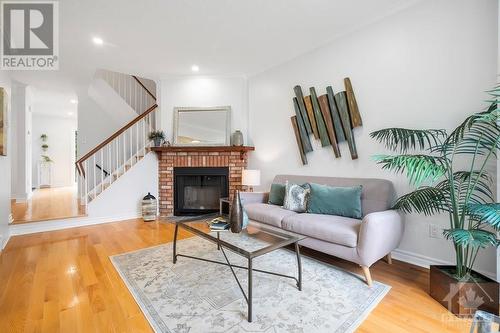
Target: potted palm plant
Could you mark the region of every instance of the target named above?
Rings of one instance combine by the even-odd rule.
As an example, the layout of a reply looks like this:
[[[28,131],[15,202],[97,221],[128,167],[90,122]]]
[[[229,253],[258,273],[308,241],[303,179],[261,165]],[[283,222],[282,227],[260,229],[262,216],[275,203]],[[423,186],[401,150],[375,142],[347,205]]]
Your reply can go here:
[[[492,178],[487,169],[489,163],[495,162],[497,150],[500,145],[499,111],[497,107],[500,87],[499,85],[488,93],[493,97],[492,104],[486,111],[472,114],[450,133],[441,129],[422,130],[399,128],[388,128],[370,133],[371,137],[383,144],[396,155],[376,155],[375,159],[384,169],[404,174],[415,189],[397,199],[394,208],[406,214],[417,213],[429,216],[442,213],[447,214],[449,221],[449,228],[443,231],[445,238],[452,241],[456,256],[455,266],[431,266],[430,275],[430,293],[432,297],[445,306],[456,315],[469,315],[477,309],[498,313],[499,309],[498,283],[475,271],[474,265],[480,250],[490,246],[498,247],[500,242],[496,234],[500,229],[500,204],[494,201],[494,194],[491,188]]]
[[[154,145],[157,147],[161,146],[161,144],[165,139],[165,135],[163,131],[159,130],[155,130],[155,131],[150,132],[148,137],[149,139],[154,141]]]

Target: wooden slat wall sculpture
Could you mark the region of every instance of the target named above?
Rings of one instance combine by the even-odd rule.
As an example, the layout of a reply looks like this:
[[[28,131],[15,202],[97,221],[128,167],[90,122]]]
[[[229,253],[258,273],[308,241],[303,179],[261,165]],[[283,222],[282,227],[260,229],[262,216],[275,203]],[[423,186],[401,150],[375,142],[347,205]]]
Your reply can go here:
[[[295,111],[296,114],[298,127],[301,138],[302,146],[305,153],[307,153],[313,151],[313,149],[307,132],[304,124],[304,120],[302,117],[299,107],[298,101],[296,97],[293,98],[293,99]]]
[[[299,109],[302,117],[307,134],[311,134],[312,133],[312,129],[307,113],[304,103],[304,101],[301,87],[298,85],[294,87],[294,90],[298,104]]]
[[[319,134],[317,126],[313,108],[312,105],[311,97],[311,95],[304,96],[304,102],[305,106],[309,119],[312,129],[314,137],[317,141],[319,138]]]
[[[294,116],[290,117],[291,121],[295,136],[297,144],[303,165],[307,165],[308,161],[307,160],[306,153],[304,152],[303,145],[299,131],[298,127],[297,118],[296,116]]]
[[[319,105],[317,98],[316,92],[314,87],[310,87],[310,96],[312,103],[314,113],[321,143],[323,147],[330,145],[330,141],[328,135],[326,127]]]
[[[353,129],[362,126],[362,121],[350,79],[347,76],[344,80],[345,90],[335,94],[332,86],[326,86],[326,93],[318,97],[314,87],[309,88],[310,96],[303,96],[301,86],[298,85],[294,87],[294,93],[296,97],[293,98],[295,112],[295,116],[291,117],[292,126],[294,131],[301,158],[303,165],[307,164],[307,153],[313,150],[309,135],[313,134],[314,138],[320,141],[322,148],[331,145],[336,158],[341,157],[341,152],[338,143],[347,142],[352,160],[358,158]]]
[[[326,126],[328,134],[334,153],[337,158],[341,156],[337,141],[336,135],[330,111],[328,99],[328,95],[322,95],[318,97],[320,107]]]
[[[362,120],[359,111],[354,93],[351,82],[349,78],[344,78],[344,83],[346,91],[346,94],[349,110],[351,122],[351,127],[353,128],[362,126]]]
[[[347,101],[346,93],[347,92],[343,91],[336,94],[335,98],[339,111],[342,124],[346,138],[350,151],[352,160],[358,158],[356,147],[352,130],[348,106]]]
[[[326,89],[328,97],[329,107],[330,105],[330,111],[333,122],[338,143],[346,141],[338,109],[334,96],[333,88],[329,85]]]

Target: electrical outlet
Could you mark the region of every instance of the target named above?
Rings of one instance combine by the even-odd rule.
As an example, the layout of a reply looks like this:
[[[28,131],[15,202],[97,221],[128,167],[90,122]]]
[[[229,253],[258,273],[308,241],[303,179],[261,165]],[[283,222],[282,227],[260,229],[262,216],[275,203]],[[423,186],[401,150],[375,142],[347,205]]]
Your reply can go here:
[[[441,238],[441,229],[438,225],[434,224],[429,224],[429,237],[432,238]]]

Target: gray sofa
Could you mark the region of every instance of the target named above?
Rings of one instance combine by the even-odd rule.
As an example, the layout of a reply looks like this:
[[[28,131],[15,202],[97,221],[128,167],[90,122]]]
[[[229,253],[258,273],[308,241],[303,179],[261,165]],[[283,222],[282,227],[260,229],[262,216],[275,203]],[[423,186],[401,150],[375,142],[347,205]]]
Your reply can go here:
[[[300,184],[308,182],[341,187],[362,185],[361,203],[363,216],[362,220],[338,216],[303,213],[298,213],[284,209],[280,206],[268,204],[268,193],[258,192],[249,192],[241,193],[243,204],[250,220],[254,223],[261,223],[308,236],[300,244],[306,247],[359,264],[362,268],[368,285],[372,284],[369,267],[378,260],[386,256],[391,263],[390,252],[399,246],[404,229],[401,217],[396,211],[390,209],[394,196],[394,189],[391,181],[379,179],[322,177],[289,175],[277,175],[273,182],[283,184],[287,181]]]

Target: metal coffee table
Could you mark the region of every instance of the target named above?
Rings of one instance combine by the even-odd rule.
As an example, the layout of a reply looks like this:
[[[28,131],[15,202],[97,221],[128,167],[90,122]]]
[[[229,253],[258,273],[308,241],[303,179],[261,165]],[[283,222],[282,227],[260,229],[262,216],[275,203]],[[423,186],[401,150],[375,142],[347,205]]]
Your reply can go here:
[[[207,223],[217,215],[210,215],[212,216],[198,217],[176,222],[173,247],[173,263],[176,263],[178,257],[182,257],[199,260],[224,265],[229,267],[248,305],[248,313],[247,318],[250,323],[252,320],[252,277],[254,272],[274,275],[295,280],[299,290],[302,290],[302,275],[301,260],[298,242],[306,237],[305,236],[257,224],[251,224],[239,234],[233,234],[229,231],[211,231]],[[294,243],[297,259],[298,277],[290,276],[278,273],[252,268],[252,259],[285,247]],[[225,262],[212,260],[178,253],[176,249],[178,232],[179,227],[193,234],[216,244],[219,249],[225,258]],[[226,254],[225,249],[229,250],[247,259],[248,263],[248,267],[231,264]],[[244,269],[248,271],[248,284],[246,294],[235,272],[235,269]],[[254,244],[249,244],[248,237],[260,240]]]

